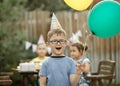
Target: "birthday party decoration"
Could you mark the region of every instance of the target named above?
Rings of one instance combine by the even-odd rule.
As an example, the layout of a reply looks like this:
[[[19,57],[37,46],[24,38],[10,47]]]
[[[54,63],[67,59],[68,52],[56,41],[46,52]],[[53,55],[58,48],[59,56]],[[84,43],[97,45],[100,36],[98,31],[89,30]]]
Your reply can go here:
[[[38,44],[44,44],[45,42],[42,34],[41,34],[38,41]]]
[[[32,44],[32,52],[36,52],[37,48],[37,45],[36,44]]]
[[[82,37],[82,35],[81,30],[79,30],[74,34],[78,37]]]
[[[70,37],[69,41],[72,43],[79,43],[80,42],[78,36],[76,36],[73,32],[72,37]]]
[[[101,38],[108,38],[114,36],[120,32],[120,4],[118,2],[109,0],[105,0],[107,1],[102,1],[98,3],[93,7],[88,16],[88,26],[93,35],[97,36]]]
[[[72,8],[79,11],[82,11],[86,9],[90,6],[91,3],[92,5],[93,0],[64,0],[65,3]]]
[[[50,29],[62,29],[62,28],[57,18],[54,13],[53,13],[51,21],[51,25]]]
[[[25,41],[25,50],[27,50],[31,47],[32,43],[28,41]]]

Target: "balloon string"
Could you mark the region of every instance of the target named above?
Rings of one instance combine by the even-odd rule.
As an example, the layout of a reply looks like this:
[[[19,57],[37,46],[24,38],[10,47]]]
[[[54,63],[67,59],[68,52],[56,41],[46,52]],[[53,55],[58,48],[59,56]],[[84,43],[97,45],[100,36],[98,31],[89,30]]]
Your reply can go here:
[[[86,49],[87,45],[88,38],[93,34],[89,33],[86,38],[84,45],[83,56],[83,58],[86,54],[85,51],[86,53],[85,47]]]
[[[86,38],[84,45],[83,56],[84,58],[86,50],[85,49],[87,45],[87,41],[88,39],[92,34],[92,32],[91,34],[89,30],[89,33]],[[88,15],[91,10],[93,6],[94,2],[94,0],[93,1],[89,8],[88,13]]]

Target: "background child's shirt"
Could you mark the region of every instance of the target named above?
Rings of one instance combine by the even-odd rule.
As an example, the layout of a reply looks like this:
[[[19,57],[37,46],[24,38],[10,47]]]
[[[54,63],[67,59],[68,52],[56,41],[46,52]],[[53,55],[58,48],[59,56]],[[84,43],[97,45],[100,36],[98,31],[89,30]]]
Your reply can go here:
[[[90,60],[86,57],[84,57],[80,59],[76,62],[80,63],[84,63],[86,62],[90,63]]]
[[[34,63],[35,65],[35,69],[40,69],[41,64],[42,66],[43,60],[44,62],[47,58],[48,60],[48,57],[46,55],[45,58],[41,60],[40,57],[37,57],[31,60],[30,63]]]
[[[58,58],[51,58],[53,57],[48,58],[45,62],[43,62],[41,69],[39,73],[40,77],[42,74],[42,76],[46,76],[47,78],[47,86],[70,86],[70,74],[75,74],[76,72],[76,67],[72,58],[65,56],[64,57]]]
[[[37,57],[31,60],[31,62],[42,62],[48,58],[46,55],[45,58],[41,60],[40,57]]]
[[[82,86],[80,84],[84,83],[89,84],[90,82],[90,81],[85,79],[86,76],[91,74],[89,73],[84,73],[84,71],[81,75],[79,82],[77,85],[78,86]],[[90,64],[90,60],[86,57],[84,57],[75,62],[78,63],[85,63],[86,62]],[[89,85],[88,84],[88,86],[89,86]]]

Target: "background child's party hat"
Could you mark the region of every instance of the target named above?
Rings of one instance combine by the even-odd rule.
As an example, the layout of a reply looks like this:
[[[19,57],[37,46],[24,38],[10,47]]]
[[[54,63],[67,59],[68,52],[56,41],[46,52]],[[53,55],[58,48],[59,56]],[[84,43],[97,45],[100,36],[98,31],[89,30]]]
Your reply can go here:
[[[38,41],[38,44],[44,44],[45,43],[43,35],[41,34]]]

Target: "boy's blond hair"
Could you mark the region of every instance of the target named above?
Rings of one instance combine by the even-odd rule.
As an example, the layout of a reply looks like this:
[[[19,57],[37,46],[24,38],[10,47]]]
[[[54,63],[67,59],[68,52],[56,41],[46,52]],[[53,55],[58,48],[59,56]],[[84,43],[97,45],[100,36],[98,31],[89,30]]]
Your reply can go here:
[[[53,29],[49,31],[47,35],[48,41],[49,41],[51,37],[55,34],[60,35],[64,35],[64,36],[66,40],[66,32],[62,29]]]

